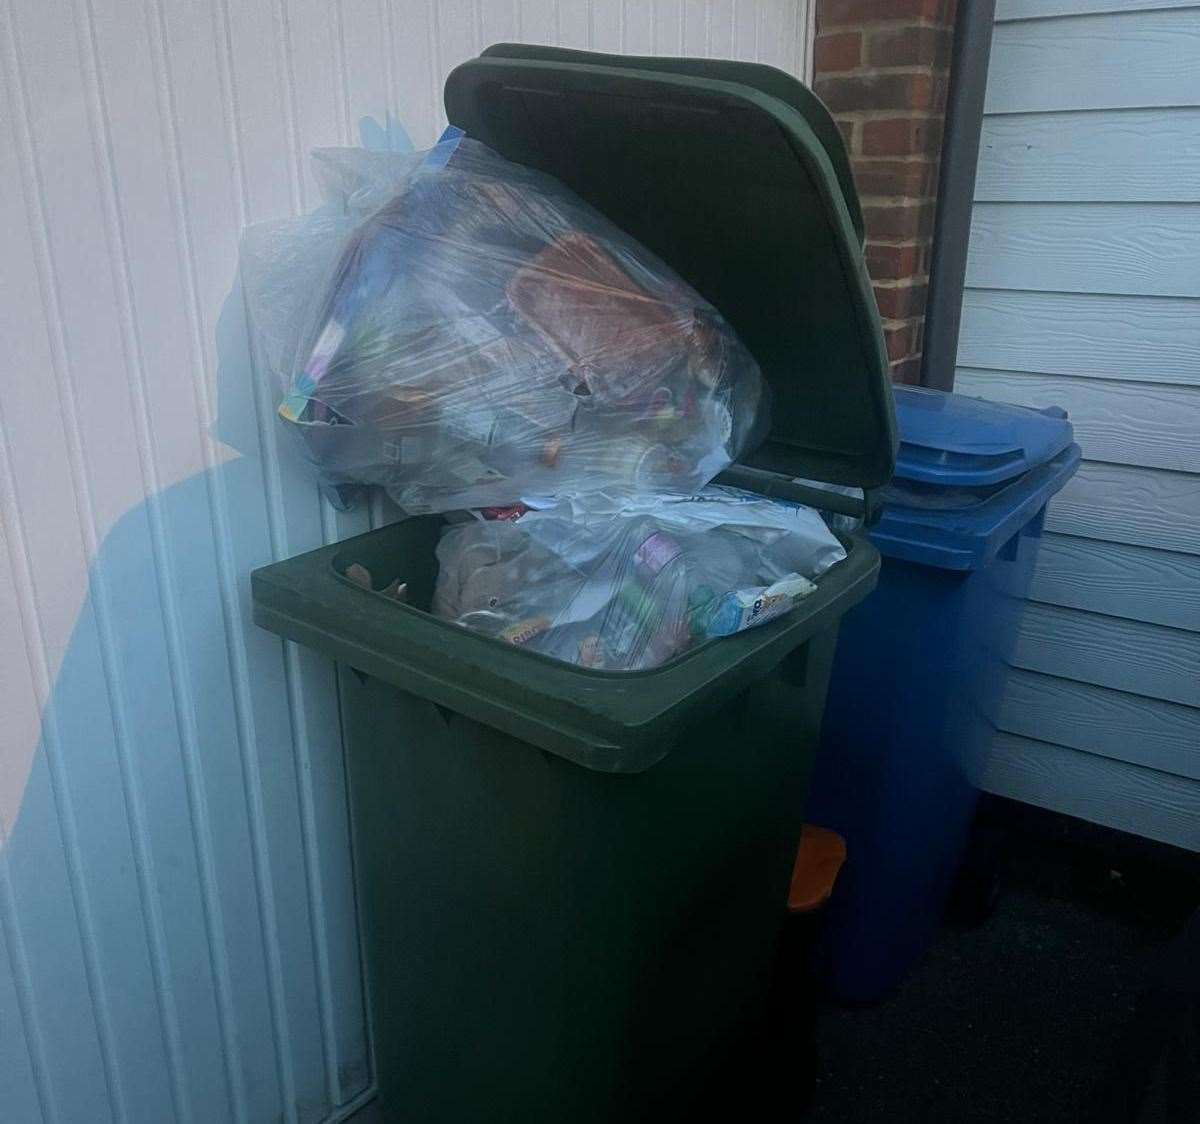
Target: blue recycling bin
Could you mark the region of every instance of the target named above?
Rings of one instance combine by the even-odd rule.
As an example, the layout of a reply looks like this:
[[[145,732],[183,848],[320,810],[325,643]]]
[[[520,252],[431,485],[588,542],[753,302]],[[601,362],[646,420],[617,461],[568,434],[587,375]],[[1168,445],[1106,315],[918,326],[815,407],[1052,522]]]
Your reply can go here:
[[[1047,502],[1071,479],[1081,456],[1063,410],[1038,411],[925,389],[895,388],[901,444],[894,479],[883,495],[883,514],[870,536],[884,558],[877,590],[843,618],[806,819],[842,833],[849,853],[827,913],[827,982],[834,996],[848,1002],[876,1002],[896,987],[925,948],[939,922],[965,850],[986,754],[1039,544]]]

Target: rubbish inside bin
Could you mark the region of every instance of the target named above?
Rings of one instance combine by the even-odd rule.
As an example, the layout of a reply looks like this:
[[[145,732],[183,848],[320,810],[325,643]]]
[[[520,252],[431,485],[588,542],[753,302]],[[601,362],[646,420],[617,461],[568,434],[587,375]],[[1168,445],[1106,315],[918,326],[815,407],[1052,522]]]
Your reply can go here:
[[[421,160],[398,161],[391,195],[352,231],[334,262],[321,240],[325,266],[320,298],[296,322],[280,415],[303,436],[308,454],[328,486],[379,484],[410,514],[510,504],[528,496],[561,497],[613,486],[686,494],[696,491],[759,439],[768,422],[758,366],[721,315],[667,266],[554,178],[501,158],[483,145],[453,131]],[[351,209],[381,203],[387,167],[352,152],[323,152],[324,175]],[[250,268],[250,306],[275,322],[275,289],[291,285],[287,271]],[[277,239],[315,237],[310,226],[276,227],[274,239],[249,241],[252,250],[285,263],[304,253],[303,246],[280,247]]]
[[[816,588],[812,580],[847,555],[815,510],[726,487],[711,486],[692,496],[611,494],[596,493],[540,510],[507,509],[448,526],[438,547],[439,571],[433,605],[434,613],[517,646],[580,665],[606,670],[643,670],[663,664],[697,644],[767,622],[787,611]]]
[[[408,585],[398,578],[394,579],[383,588],[377,590],[375,582],[370,571],[360,563],[352,563],[345,570],[345,577],[364,589],[373,592],[378,592],[384,596],[397,601],[406,602],[408,598]]]

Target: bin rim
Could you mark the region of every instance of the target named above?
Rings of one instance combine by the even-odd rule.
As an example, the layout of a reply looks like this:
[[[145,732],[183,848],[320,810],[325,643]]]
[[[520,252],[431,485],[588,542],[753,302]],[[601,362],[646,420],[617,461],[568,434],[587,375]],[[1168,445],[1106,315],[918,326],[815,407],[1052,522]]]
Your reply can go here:
[[[619,672],[585,668],[510,646],[403,603],[380,604],[380,598],[336,573],[335,560],[371,540],[382,546],[411,520],[406,520],[254,570],[250,576],[255,623],[419,697],[520,738],[581,765],[602,772],[641,772],[669,753],[674,735],[771,672],[795,650],[838,624],[842,614],[869,594],[878,578],[879,553],[861,533],[842,537],[848,556],[816,579],[816,590],[790,612],[773,621],[703,646],[656,669]],[[441,516],[416,516],[417,520],[441,521]]]

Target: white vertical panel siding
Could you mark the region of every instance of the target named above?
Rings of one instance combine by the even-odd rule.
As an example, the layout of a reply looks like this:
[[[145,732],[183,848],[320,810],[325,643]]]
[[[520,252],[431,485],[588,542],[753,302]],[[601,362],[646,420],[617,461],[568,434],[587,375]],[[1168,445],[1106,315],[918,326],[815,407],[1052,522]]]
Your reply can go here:
[[[1200,848],[1194,813],[1200,802],[1200,655],[1197,607],[1200,581],[1200,272],[1195,268],[1200,235],[1200,87],[1194,60],[1200,37],[1200,2],[1008,1],[998,3],[960,339],[958,390],[1033,406],[1060,404],[1071,410],[1086,462],[1052,507],[1015,659],[1018,666],[1000,710],[996,757],[984,783],[994,791],[1192,848]]]
[[[252,627],[247,576],[253,567],[367,527],[367,512],[337,513],[324,504],[276,427],[270,391],[254,372],[235,275],[237,238],[246,223],[307,209],[317,199],[308,149],[357,140],[360,119],[372,116],[396,143],[430,143],[444,123],[440,92],[446,72],[490,42],[512,39],[633,52],[738,56],[808,73],[810,5],[786,0],[335,0],[0,0],[0,336],[5,342],[5,376],[0,382],[0,1030],[0,1119],[18,1124],[314,1123],[343,1116],[371,1092],[334,676],[327,662]]]

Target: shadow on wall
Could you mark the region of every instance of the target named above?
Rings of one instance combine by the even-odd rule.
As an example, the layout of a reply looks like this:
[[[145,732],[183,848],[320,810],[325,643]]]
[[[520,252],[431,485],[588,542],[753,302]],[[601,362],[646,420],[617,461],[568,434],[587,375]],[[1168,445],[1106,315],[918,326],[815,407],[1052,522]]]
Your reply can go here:
[[[40,742],[33,748],[7,747],[0,779],[0,825],[9,827],[0,858],[0,1021],[0,1103],[12,1121],[259,1121],[291,1119],[318,1121],[365,1089],[370,1079],[333,668],[252,625],[248,573],[276,558],[367,527],[366,512],[340,518],[323,509],[306,467],[275,425],[274,390],[256,381],[240,284],[236,281],[219,318],[215,466],[175,484],[127,512],[104,538],[89,569],[88,587],[42,718]],[[362,123],[366,147],[411,149],[397,123]]]

